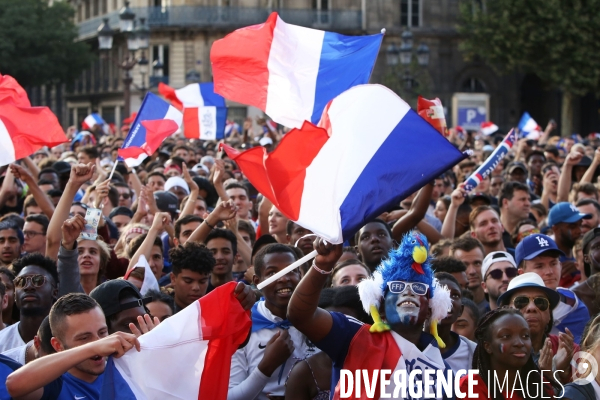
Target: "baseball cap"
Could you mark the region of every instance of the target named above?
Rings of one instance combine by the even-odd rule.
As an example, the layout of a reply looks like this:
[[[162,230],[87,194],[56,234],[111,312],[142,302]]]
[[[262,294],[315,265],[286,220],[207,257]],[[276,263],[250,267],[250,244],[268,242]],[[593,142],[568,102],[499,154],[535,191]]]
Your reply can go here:
[[[553,239],[543,234],[533,234],[524,238],[517,246],[515,250],[515,256],[517,265],[520,265],[523,260],[530,260],[545,252],[552,251],[559,256],[566,256],[557,246]]]
[[[268,137],[264,137],[259,140],[259,144],[262,146],[272,145],[273,143],[272,139]]]
[[[144,299],[136,287],[128,281],[121,279],[115,279],[102,283],[90,292],[90,297],[95,299],[103,310],[105,316],[108,317],[122,311],[140,306],[143,307],[152,300],[150,297]],[[120,304],[119,298],[123,291],[126,291],[137,299],[128,303]]]
[[[556,291],[546,287],[541,277],[536,273],[531,272],[519,275],[511,280],[508,286],[507,291],[499,296],[497,303],[500,305],[508,305],[508,303],[513,294],[517,291],[524,288],[536,288],[542,290],[547,296],[549,300],[551,310],[557,306],[560,300],[560,295]]]
[[[164,190],[167,191],[175,187],[179,187],[183,188],[186,192],[188,195],[190,192],[189,186],[182,177],[175,176],[167,179],[165,183]]]
[[[111,211],[109,215],[109,219],[111,219],[115,216],[120,215],[124,215],[129,217],[132,218],[134,214],[132,210],[128,208],[123,206],[120,206],[115,208]]]
[[[169,212],[173,214],[179,213],[178,206],[178,199],[176,195],[171,192],[167,191],[158,191],[154,192],[154,196],[158,209],[163,212]]]
[[[524,163],[520,162],[513,162],[509,163],[507,170],[509,174],[513,172],[516,169],[522,169],[526,174],[527,172],[527,168]]]
[[[505,261],[511,263],[516,269],[517,267],[516,263],[512,255],[506,252],[502,251],[495,251],[497,252],[492,252],[487,255],[484,259],[482,265],[481,273],[483,279],[485,279],[487,272],[491,266],[495,263]]]
[[[166,175],[169,171],[173,169],[177,171],[181,174],[182,173],[182,169],[177,165],[176,164],[172,164],[168,166],[164,169],[164,174]]]
[[[482,192],[477,192],[479,193],[474,193],[470,195],[469,196],[469,200],[472,202],[477,199],[483,199],[486,203],[487,205],[491,205],[491,203],[492,203],[490,198],[487,194]]]
[[[585,214],[580,212],[575,206],[570,203],[566,202],[560,202],[552,207],[549,212],[548,217],[548,226],[551,227],[559,223],[573,223],[581,220],[582,219],[588,219],[592,218],[592,214]]]
[[[59,175],[67,173],[70,173],[71,169],[71,165],[67,162],[63,161],[58,161],[52,165],[52,169],[54,169]]]
[[[590,243],[593,239],[600,236],[600,228],[597,227],[589,231],[583,236],[582,243],[582,248],[585,255],[586,249],[586,248]]]

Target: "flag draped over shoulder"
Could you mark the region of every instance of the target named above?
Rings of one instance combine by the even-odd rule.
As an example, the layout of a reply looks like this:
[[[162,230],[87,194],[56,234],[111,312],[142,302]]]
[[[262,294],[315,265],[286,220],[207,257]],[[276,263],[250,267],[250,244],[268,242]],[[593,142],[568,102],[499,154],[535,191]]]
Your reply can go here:
[[[287,24],[274,11],[264,24],[239,29],[214,43],[211,49],[211,62],[216,92],[228,99],[260,108],[276,122],[285,126],[300,128],[304,121],[318,122],[324,108],[329,101],[351,87],[368,82],[382,42],[383,34],[364,36],[348,36]]]
[[[228,146],[223,146],[229,157],[233,159],[255,188],[270,200],[283,214],[332,243],[341,243],[352,235],[362,226],[466,157],[406,103],[386,87],[379,85],[359,85],[348,90],[330,102],[326,107],[318,127],[306,121],[301,129],[295,129],[286,134],[275,150],[268,154],[262,146],[241,153]]]
[[[198,399],[225,400],[227,396],[232,355],[249,334],[251,323],[248,312],[244,310],[232,293],[237,283],[231,282],[217,288],[175,315],[165,320],[150,332],[140,337],[141,351],[131,350],[122,357],[117,359],[109,358],[104,376],[101,398],[105,400],[117,399],[122,400],[160,399],[165,400],[185,400]]]
[[[32,107],[25,91],[14,78],[7,75],[0,75],[0,166],[6,165],[34,153],[44,146],[52,147],[68,141],[66,136],[58,120],[52,111],[47,107]]]

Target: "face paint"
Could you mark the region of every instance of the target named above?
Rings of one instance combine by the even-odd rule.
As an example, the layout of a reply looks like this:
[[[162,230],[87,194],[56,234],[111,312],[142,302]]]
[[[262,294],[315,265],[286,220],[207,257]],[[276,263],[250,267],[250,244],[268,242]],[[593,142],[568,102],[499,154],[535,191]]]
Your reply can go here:
[[[505,344],[500,344],[500,353],[504,353],[505,351]]]
[[[385,298],[385,309],[387,322],[391,325],[399,324],[410,325],[414,325],[418,323],[418,321],[420,310],[420,298],[412,293],[412,290],[408,289],[400,295],[394,293],[388,292]]]

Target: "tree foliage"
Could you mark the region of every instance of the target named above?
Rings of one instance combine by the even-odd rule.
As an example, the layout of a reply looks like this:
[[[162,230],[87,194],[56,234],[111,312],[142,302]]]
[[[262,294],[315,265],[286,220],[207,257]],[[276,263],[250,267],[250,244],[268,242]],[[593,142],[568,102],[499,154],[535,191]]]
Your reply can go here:
[[[55,1],[52,6],[48,6],[48,0],[0,0],[0,73],[13,76],[23,86],[59,83],[70,83],[84,70],[89,66],[92,59],[91,49],[85,42],[74,42],[78,35],[78,30],[72,19],[74,14],[73,8],[64,1]]]
[[[600,94],[600,0],[461,0],[459,31],[463,36],[461,48],[468,59],[476,56],[480,57],[500,72],[507,72],[517,70],[534,73],[551,86],[576,95],[584,95],[591,92]]]

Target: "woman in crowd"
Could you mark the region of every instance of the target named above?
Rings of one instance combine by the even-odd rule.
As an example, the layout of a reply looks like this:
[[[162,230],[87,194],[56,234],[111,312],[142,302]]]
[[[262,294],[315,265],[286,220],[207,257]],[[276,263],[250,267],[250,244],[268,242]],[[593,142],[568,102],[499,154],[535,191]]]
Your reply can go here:
[[[288,218],[283,215],[275,206],[272,206],[269,212],[268,217],[268,228],[269,234],[273,236],[277,241],[279,243],[287,244],[288,241],[287,236],[287,226]]]
[[[369,277],[370,275],[370,271],[366,265],[360,261],[355,259],[350,259],[338,263],[334,268],[331,275],[332,282],[331,287],[348,286],[356,286],[361,281]]]
[[[530,219],[526,219],[521,221],[517,224],[516,228],[512,235],[512,241],[515,247],[516,247],[519,242],[524,238],[529,235],[535,233],[541,233],[537,227],[537,223]]]
[[[451,203],[451,197],[446,195],[444,196],[439,198],[439,199],[436,204],[434,212],[435,217],[443,223]]]

